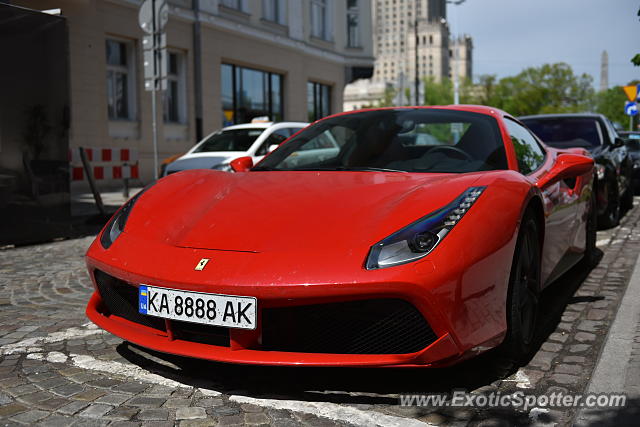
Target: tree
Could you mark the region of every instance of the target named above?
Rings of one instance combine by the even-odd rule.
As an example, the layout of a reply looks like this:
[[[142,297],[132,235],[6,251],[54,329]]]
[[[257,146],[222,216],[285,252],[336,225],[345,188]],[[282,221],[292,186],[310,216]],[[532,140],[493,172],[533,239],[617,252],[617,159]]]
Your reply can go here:
[[[569,65],[565,63],[558,63],[527,68],[517,75],[501,79],[495,89],[495,94],[490,101],[496,107],[501,108],[515,115],[523,115],[545,113],[577,112],[591,109],[591,104],[594,96],[593,83],[593,78],[587,74],[576,76]]]
[[[424,78],[424,105],[447,105],[453,103],[453,85],[449,79],[444,79],[440,82],[436,82],[433,77]]]
[[[498,80],[496,75],[482,75],[478,77],[478,84],[476,84],[472,90],[472,103],[497,107],[500,101],[496,99],[496,92],[498,84]]]
[[[389,107],[394,106],[394,97],[395,99],[397,93],[396,89],[393,86],[389,85],[385,88],[383,98],[376,103],[375,102],[375,107]]]

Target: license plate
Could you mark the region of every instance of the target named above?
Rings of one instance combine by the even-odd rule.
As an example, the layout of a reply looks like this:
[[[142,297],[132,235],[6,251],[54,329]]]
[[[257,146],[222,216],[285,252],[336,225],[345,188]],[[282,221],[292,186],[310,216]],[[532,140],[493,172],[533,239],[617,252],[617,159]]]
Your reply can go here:
[[[139,313],[164,318],[211,325],[243,329],[256,329],[257,309],[257,300],[253,297],[234,296],[170,289],[143,285],[139,286]]]

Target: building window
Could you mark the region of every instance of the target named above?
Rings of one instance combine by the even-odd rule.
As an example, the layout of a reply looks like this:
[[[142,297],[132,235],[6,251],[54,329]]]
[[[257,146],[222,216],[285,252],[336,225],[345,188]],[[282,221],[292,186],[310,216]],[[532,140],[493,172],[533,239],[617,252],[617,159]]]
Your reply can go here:
[[[247,13],[249,12],[247,2],[247,0],[221,0],[221,4],[226,7],[229,8],[238,10]]]
[[[221,72],[223,117],[225,126],[233,124],[247,123],[256,117],[268,116],[270,121],[283,121],[283,89],[282,75],[228,64],[222,64]]]
[[[329,17],[328,10],[329,6],[328,2],[331,0],[311,0],[311,36],[325,40],[330,40],[329,21]]]
[[[262,0],[263,14],[263,19],[277,23],[281,25],[286,25],[286,15],[285,17],[286,9],[285,0]]]
[[[360,38],[359,19],[359,15],[358,0],[347,0],[347,47],[360,47]]]
[[[308,117],[310,122],[314,121],[327,116],[330,114],[330,96],[331,86],[313,82],[308,82],[307,87],[308,111]]]
[[[107,85],[108,117],[112,120],[133,120],[135,117],[135,85],[133,79],[134,74],[133,69],[133,45],[127,42],[114,40],[106,40]]]
[[[167,56],[167,88],[164,94],[164,121],[168,123],[186,123],[186,101],[185,62],[183,54],[175,52],[169,52]]]

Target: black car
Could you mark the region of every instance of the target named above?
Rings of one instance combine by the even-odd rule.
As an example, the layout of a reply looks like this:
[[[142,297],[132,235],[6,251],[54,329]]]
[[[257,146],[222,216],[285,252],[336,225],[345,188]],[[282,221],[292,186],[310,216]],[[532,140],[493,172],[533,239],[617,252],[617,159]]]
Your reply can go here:
[[[633,162],[624,141],[617,133],[613,125],[605,116],[599,114],[581,113],[579,114],[560,114],[536,115],[521,117],[521,121],[549,146],[561,149],[577,147],[587,149],[593,157],[596,163],[596,167],[598,214],[598,223],[601,228],[608,228],[618,225],[622,210],[630,209],[633,204],[633,189],[631,183],[633,167]]]
[[[630,156],[633,162],[633,175],[632,177],[633,187],[635,191],[635,194],[640,194],[640,131],[618,131],[619,135],[626,140],[626,145]]]

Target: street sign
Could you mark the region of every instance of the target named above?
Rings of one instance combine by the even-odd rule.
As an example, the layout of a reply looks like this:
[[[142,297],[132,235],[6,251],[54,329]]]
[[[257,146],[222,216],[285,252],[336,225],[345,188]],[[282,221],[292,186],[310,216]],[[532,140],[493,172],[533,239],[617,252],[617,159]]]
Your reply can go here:
[[[154,67],[154,61],[153,36],[149,35],[143,36],[143,73],[145,81],[144,87],[147,92],[153,90],[153,83],[154,79],[160,82],[160,87],[155,90],[166,90],[167,86],[167,73],[168,63],[166,45],[166,33],[163,32],[156,35],[157,43],[155,54],[157,62]]]
[[[637,103],[633,102],[627,102],[625,105],[625,114],[630,116],[634,116],[638,114],[638,107]]]
[[[157,113],[157,100],[156,91],[167,89],[167,63],[166,36],[164,29],[168,20],[168,8],[166,0],[144,0],[140,8],[138,17],[140,28],[149,35],[143,36],[143,66],[145,82],[144,84],[145,90],[151,92],[152,102],[152,135],[154,154],[154,179],[158,179]]]
[[[629,85],[631,86],[624,86],[623,89],[627,97],[630,102],[635,102],[638,98],[639,90],[638,86],[634,85]]]
[[[155,31],[157,32],[163,30],[168,20],[168,8],[166,0],[145,0],[140,7],[138,19],[140,27],[148,34],[152,34],[154,30],[153,26],[154,8],[155,5],[155,16],[156,20]]]

